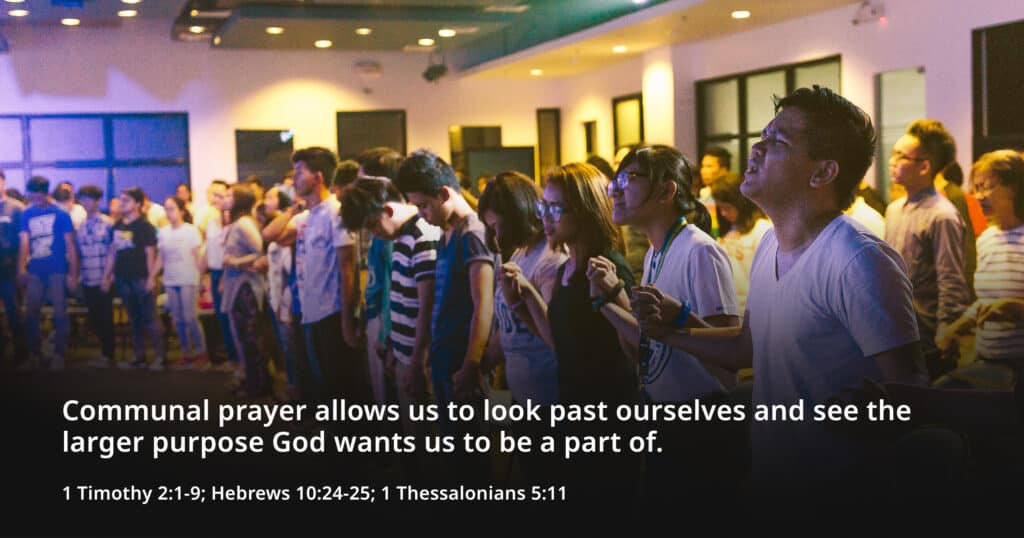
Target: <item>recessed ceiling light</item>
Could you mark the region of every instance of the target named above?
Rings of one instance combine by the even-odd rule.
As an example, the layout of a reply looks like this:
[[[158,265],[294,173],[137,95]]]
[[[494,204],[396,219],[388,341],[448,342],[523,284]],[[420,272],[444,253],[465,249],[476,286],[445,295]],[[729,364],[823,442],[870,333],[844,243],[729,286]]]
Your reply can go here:
[[[130,10],[122,10],[118,11],[118,16],[125,18],[129,18],[137,16],[138,12],[137,11],[133,9],[128,9]]]
[[[357,35],[364,36],[370,35],[373,31],[371,28],[366,27],[356,28],[355,32]]]
[[[315,47],[320,48],[328,48],[332,46],[333,45],[332,41],[324,39],[325,40],[318,40],[314,42]]]
[[[141,0],[120,0],[123,2],[121,3],[130,4],[137,4],[141,2]]]
[[[641,5],[647,3],[648,0],[632,0],[634,4],[639,5]]]
[[[438,30],[438,35],[441,37],[448,38],[453,37],[456,35],[456,31],[453,29],[446,28]]]
[[[612,48],[612,52],[619,54],[624,53],[628,51],[628,47],[625,45],[617,45]]]
[[[270,26],[265,29],[266,33],[270,34],[271,35],[279,35],[284,33],[284,28],[282,27],[274,26]]]
[[[544,71],[541,69],[535,68],[530,70],[530,75],[535,76],[539,76],[543,75]]]
[[[418,44],[421,46],[426,47],[433,46],[434,44],[435,43],[433,39],[429,38],[422,38],[418,40]]]
[[[30,15],[29,14],[28,10],[20,9],[16,9],[9,11],[8,14],[13,17],[24,17],[28,15]]]
[[[219,46],[222,40],[221,36],[217,35],[219,36],[215,36],[213,40],[213,44],[216,46]]]
[[[195,34],[199,34],[203,33],[206,29],[205,27],[201,26],[191,26],[187,29],[192,33]]]
[[[731,13],[731,17],[735,19],[745,19],[751,17],[751,12],[747,10],[738,10]]]
[[[194,9],[190,11],[190,16],[192,17],[196,17],[199,15],[200,11],[198,9]]]
[[[26,0],[6,0],[6,2],[11,3],[22,3]]]
[[[74,18],[63,18],[60,23],[66,26],[77,26],[81,23],[80,19]]]

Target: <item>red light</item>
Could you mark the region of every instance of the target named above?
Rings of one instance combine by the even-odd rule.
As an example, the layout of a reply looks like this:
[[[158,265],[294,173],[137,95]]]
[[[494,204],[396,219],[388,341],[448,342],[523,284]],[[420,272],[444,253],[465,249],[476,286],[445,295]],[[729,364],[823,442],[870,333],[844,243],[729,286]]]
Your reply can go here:
[[[887,20],[885,16],[881,16],[879,20],[880,24],[885,25],[887,22]]]

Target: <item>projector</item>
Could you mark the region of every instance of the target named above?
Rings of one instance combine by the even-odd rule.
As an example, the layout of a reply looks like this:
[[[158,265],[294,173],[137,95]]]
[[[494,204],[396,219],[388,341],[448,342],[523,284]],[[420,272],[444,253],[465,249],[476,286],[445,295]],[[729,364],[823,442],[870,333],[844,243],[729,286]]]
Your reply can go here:
[[[429,65],[422,75],[427,82],[434,82],[446,75],[448,71],[448,67],[443,63],[435,64]]]

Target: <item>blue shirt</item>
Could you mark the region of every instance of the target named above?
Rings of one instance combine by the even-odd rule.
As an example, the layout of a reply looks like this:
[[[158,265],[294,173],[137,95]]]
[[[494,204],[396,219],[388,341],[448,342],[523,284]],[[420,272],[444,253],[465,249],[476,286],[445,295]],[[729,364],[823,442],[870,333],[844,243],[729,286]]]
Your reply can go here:
[[[470,290],[469,267],[471,263],[481,261],[494,265],[495,257],[486,246],[484,226],[475,213],[472,213],[451,231],[450,237],[441,236],[435,272],[435,295],[432,316],[432,337],[430,355],[432,374],[437,379],[448,379],[452,373],[459,369],[466,354],[474,307]]]
[[[52,274],[63,274],[67,273],[65,234],[75,232],[69,214],[51,203],[44,208],[33,205],[27,208],[22,214],[20,231],[29,234],[29,256],[28,271],[36,275],[45,276]]]
[[[387,342],[390,329],[390,305],[389,290],[391,286],[391,276],[392,242],[374,237],[371,241],[367,257],[368,273],[365,294],[366,307],[365,316],[368,321],[382,315],[381,324],[381,329],[378,341],[382,343]]]

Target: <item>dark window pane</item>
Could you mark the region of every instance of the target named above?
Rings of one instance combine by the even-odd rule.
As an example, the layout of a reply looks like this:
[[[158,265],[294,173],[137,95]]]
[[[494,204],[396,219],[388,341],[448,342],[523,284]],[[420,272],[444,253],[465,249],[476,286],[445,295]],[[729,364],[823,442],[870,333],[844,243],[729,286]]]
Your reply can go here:
[[[381,146],[393,148],[403,154],[406,154],[406,118],[404,110],[392,110],[388,111],[337,112],[338,155],[343,159],[352,158],[363,150]]]
[[[103,128],[103,121],[99,118],[31,118],[29,122],[31,146],[31,160],[35,162],[69,161],[76,160],[101,160],[105,159]]]
[[[178,184],[189,181],[186,167],[182,166],[140,166],[142,167],[114,168],[114,189],[116,194],[129,187],[139,186],[145,191],[148,197],[156,203],[162,204],[166,198],[173,195]]]
[[[163,159],[187,159],[187,128],[184,114],[174,116],[126,117],[116,117],[112,119],[114,150],[114,158],[120,160]]]
[[[262,180],[264,185],[269,186],[279,182],[287,171],[292,168],[291,157],[293,150],[293,133],[289,130],[236,130],[236,143],[237,177],[241,180],[251,175],[257,175]]]
[[[23,157],[22,146],[23,140],[21,128],[21,120],[16,118],[2,118],[0,121],[0,162],[22,161]]]

